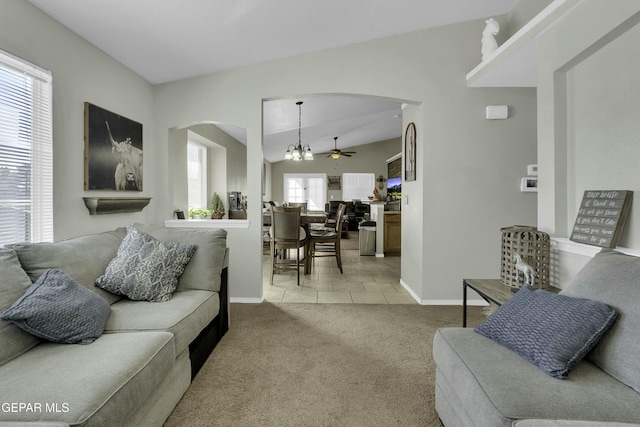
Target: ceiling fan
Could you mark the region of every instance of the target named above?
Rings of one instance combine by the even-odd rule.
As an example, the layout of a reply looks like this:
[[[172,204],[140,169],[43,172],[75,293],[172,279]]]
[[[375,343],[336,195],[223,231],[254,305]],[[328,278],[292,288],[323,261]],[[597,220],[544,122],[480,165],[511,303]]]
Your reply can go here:
[[[356,154],[356,152],[350,151],[342,151],[337,148],[337,138],[339,137],[334,137],[334,149],[332,150],[331,151],[327,157],[331,157],[334,159],[339,159],[341,156],[350,157],[353,155],[351,154]]]

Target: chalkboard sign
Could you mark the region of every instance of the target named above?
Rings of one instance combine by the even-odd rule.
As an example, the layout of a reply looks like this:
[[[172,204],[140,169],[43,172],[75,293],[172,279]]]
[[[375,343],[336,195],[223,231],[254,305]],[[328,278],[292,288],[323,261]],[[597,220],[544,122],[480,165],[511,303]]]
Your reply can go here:
[[[570,239],[577,242],[601,247],[616,248],[628,212],[630,208],[633,192],[624,190],[609,190],[607,191],[585,191]]]

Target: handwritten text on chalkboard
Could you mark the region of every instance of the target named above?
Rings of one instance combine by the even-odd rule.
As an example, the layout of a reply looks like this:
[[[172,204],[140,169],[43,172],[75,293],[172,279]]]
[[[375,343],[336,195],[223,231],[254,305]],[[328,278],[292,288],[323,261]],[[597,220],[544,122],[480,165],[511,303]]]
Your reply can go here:
[[[570,239],[579,242],[596,246],[611,248],[616,247],[628,212],[630,208],[633,192],[625,190],[609,190],[607,191],[585,191]]]

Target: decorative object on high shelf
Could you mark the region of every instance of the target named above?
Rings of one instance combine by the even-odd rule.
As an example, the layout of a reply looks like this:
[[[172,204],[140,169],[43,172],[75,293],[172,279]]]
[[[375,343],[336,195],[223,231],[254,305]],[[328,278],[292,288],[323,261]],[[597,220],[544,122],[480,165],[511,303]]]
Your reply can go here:
[[[125,190],[142,191],[143,175],[142,124],[106,110],[85,101],[84,113],[85,167],[84,190]]]
[[[585,191],[577,216],[570,240],[591,245],[608,248],[616,248],[628,213],[631,207],[633,192],[626,190],[599,190],[597,191]]]
[[[209,205],[209,210],[211,211],[211,215],[212,219],[222,219],[225,214],[225,208],[222,200],[218,194],[214,192]]]
[[[351,157],[354,153],[355,155],[357,153],[353,151],[341,151],[341,150],[337,148],[337,142],[338,136],[334,137],[334,149],[326,156],[332,158],[336,160],[343,156],[347,157]]]
[[[382,190],[385,188],[386,179],[383,175],[379,175],[376,180],[376,182],[378,183],[378,187],[381,191]]]
[[[495,35],[497,35],[500,30],[498,22],[492,18],[485,21],[487,25],[486,26],[482,33],[481,45],[482,61],[483,61],[499,47],[495,39]]]
[[[416,181],[416,129],[415,124],[412,122],[407,125],[405,133],[405,181]]]
[[[550,239],[548,234],[544,232],[538,231],[536,227],[516,225],[511,227],[506,227],[501,229],[502,236],[501,263],[501,279],[504,284],[517,289],[521,286],[519,272],[516,263],[515,255],[519,256],[522,262],[527,264],[533,269],[537,276],[537,288],[546,289],[550,287],[549,271],[550,253]]]
[[[303,159],[306,160],[313,160],[313,154],[308,143],[302,146],[301,139],[301,106],[303,103],[303,101],[299,101],[295,103],[299,108],[299,124],[298,141],[297,145],[292,144],[288,146],[284,159],[298,161]]]

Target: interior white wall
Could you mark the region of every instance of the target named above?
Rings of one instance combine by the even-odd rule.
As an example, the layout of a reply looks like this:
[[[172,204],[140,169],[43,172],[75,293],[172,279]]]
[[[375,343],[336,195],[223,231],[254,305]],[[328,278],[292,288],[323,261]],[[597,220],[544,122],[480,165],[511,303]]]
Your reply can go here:
[[[635,190],[635,197],[619,246],[635,249],[640,249],[640,203],[637,192],[640,175],[637,165],[640,149],[637,138],[640,133],[640,120],[637,113],[640,109],[640,50],[637,41],[640,36],[640,4],[632,0],[617,1],[615,6],[596,0],[588,0],[581,3],[557,25],[551,28],[540,37],[538,47],[538,116],[539,200],[538,211],[539,227],[556,237],[567,238],[570,234],[584,190],[599,189]],[[561,265],[559,276],[554,284],[563,287],[586,262],[588,257],[566,253],[555,255]]]
[[[509,37],[517,32],[540,12],[550,4],[551,4],[553,0],[521,0],[508,12],[508,23],[504,29],[504,31]],[[501,33],[503,32],[503,28],[501,26]]]
[[[535,224],[536,196],[519,192],[519,182],[529,164],[535,162],[535,89],[468,89],[464,77],[479,61],[481,33],[485,25],[483,19],[260,64],[154,87],[23,0],[5,0],[0,18],[0,38],[5,49],[54,72],[54,222],[56,239],[106,230],[136,222],[160,224],[173,215],[175,170],[170,159],[170,137],[176,126],[215,121],[234,125],[247,129],[247,188],[250,228],[229,230],[230,263],[236,266],[231,274],[231,295],[236,298],[259,299],[262,294],[261,263],[262,111],[263,99],[328,93],[363,94],[408,101],[417,107],[413,119],[417,127],[418,180],[407,188],[413,215],[403,215],[403,230],[415,232],[404,241],[402,279],[423,302],[460,301],[462,277],[498,277],[500,260],[500,228],[512,224]],[[151,204],[138,214],[89,216],[82,202],[83,195],[123,195],[115,192],[84,192],[83,187],[83,104],[85,100],[144,124],[144,191],[135,195],[152,197]],[[511,119],[490,122],[484,119],[485,105],[510,105]]]
[[[249,230],[229,230],[229,241],[236,241],[242,249],[241,262],[247,265],[261,265],[261,238],[260,194],[262,171],[261,104],[264,99],[328,93],[363,94],[409,101],[418,107],[415,116],[418,138],[418,181],[406,191],[416,191],[408,206],[415,207],[413,218],[403,215],[403,229],[415,233],[404,243],[402,279],[422,301],[460,301],[462,277],[498,277],[500,261],[500,227],[516,224],[536,224],[536,196],[519,192],[520,178],[526,174],[526,164],[536,163],[535,134],[535,89],[470,89],[466,87],[465,74],[479,62],[480,39],[485,20],[471,22],[411,33],[346,47],[264,63],[159,86],[156,90],[156,131],[159,143],[166,145],[168,130],[177,124],[210,120],[230,123],[247,129],[248,217],[251,224]],[[246,269],[232,279],[231,296],[239,298],[255,298],[262,295],[262,276],[258,269]],[[484,117],[485,106],[505,103],[510,106],[511,119],[499,121],[487,121]],[[162,196],[164,206],[172,206],[169,191]],[[173,177],[163,177],[163,185],[169,189]],[[404,266],[405,256],[416,261]],[[168,216],[172,212],[168,209],[161,215]]]
[[[167,210],[159,207],[158,192],[166,192],[165,181],[158,178],[163,172],[158,166],[161,160],[166,158],[166,153],[158,157],[160,149],[154,136],[153,115],[153,87],[141,78],[25,1],[21,0],[7,0],[2,2],[2,11],[0,15],[0,48],[51,71],[53,75],[53,140],[54,239],[58,240],[74,236],[108,230],[136,222],[151,223],[156,218],[155,210]],[[84,191],[84,105],[86,101],[143,124],[144,192]],[[90,216],[81,198],[88,196],[124,196],[152,197],[150,204],[140,213]],[[165,142],[161,150],[168,150]]]

